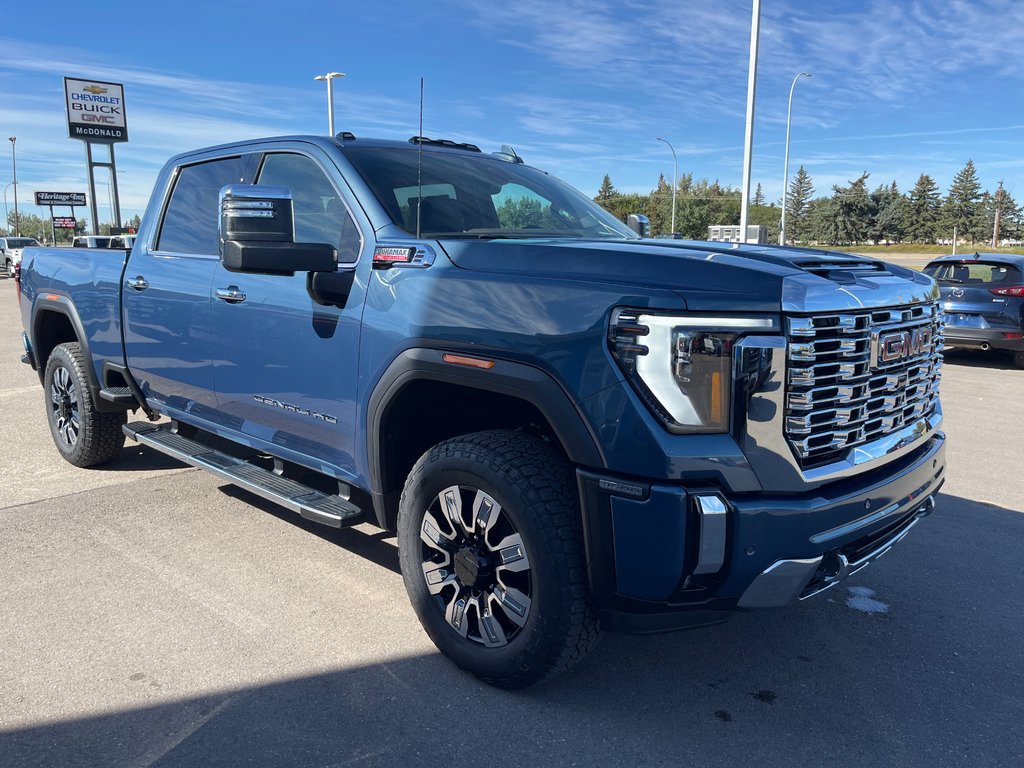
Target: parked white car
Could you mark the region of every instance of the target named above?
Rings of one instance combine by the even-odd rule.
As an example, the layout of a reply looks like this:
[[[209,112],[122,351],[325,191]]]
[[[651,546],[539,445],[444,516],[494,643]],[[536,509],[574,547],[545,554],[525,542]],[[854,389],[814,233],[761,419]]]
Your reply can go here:
[[[96,248],[111,248],[111,236],[105,236],[88,235],[84,236],[75,236],[73,242],[73,247]]]
[[[16,265],[20,263],[22,259],[22,251],[24,247],[37,247],[41,245],[36,239],[27,237],[0,237],[0,259],[3,263],[3,276],[10,277],[14,277]]]

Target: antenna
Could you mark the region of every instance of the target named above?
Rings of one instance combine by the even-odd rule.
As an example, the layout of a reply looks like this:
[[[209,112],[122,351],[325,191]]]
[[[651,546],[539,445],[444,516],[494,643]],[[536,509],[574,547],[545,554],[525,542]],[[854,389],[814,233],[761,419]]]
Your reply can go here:
[[[422,173],[423,121],[424,80],[421,76],[420,84],[419,122],[418,141],[417,172],[417,201],[416,224],[416,238],[421,239],[421,216],[422,194]]]

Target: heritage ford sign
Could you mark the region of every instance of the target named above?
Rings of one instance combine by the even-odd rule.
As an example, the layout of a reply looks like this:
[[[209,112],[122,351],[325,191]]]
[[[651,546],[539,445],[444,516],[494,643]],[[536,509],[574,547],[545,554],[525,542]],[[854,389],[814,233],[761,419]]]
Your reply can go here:
[[[51,206],[55,205],[66,206],[86,206],[86,197],[85,193],[70,192],[35,192],[35,204],[38,206]]]
[[[123,89],[121,84],[99,81],[83,80],[64,77],[69,137],[96,143],[112,143],[128,141]]]

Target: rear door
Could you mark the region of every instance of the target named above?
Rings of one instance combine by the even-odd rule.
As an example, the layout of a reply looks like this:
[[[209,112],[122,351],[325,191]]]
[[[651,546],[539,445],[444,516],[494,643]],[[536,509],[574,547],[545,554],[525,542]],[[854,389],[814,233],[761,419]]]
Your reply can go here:
[[[133,251],[126,269],[123,302],[126,355],[131,369],[148,399],[171,416],[184,412],[215,423],[218,419],[212,361],[211,284],[219,264],[218,228],[219,192],[224,185],[246,181],[244,156],[231,156],[185,165],[177,170],[168,202],[151,242]]]
[[[296,243],[329,243],[339,250],[339,269],[330,275],[349,291],[336,305],[320,305],[313,300],[307,285],[309,273],[297,272],[292,276],[229,273],[218,263],[214,269],[212,327],[218,409],[249,445],[263,445],[273,454],[349,479],[354,478],[354,428],[359,329],[368,268],[356,271],[363,238],[341,190],[346,186],[328,158],[313,145],[296,145],[291,149],[266,153],[255,183],[288,186],[293,195],[295,239]]]

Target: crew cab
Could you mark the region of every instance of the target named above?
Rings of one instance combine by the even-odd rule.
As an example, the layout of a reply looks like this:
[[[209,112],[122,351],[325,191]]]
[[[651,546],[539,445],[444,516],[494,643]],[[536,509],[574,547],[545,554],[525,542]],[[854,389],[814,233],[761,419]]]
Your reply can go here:
[[[506,148],[496,154],[445,139],[373,140],[342,133],[335,137],[293,136],[246,141],[179,154],[162,169],[132,252],[29,249],[20,289],[26,354],[43,384],[42,406],[57,448],[72,465],[93,466],[120,459],[125,435],[329,526],[367,522],[396,533],[404,583],[414,610],[435,645],[456,664],[490,683],[510,688],[533,684],[577,663],[605,630],[652,632],[718,623],[739,610],[789,606],[831,587],[885,553],[931,512],[945,475],[940,388],[942,328],[935,282],[912,270],[845,254],[776,247],[642,238],[593,202]]]

